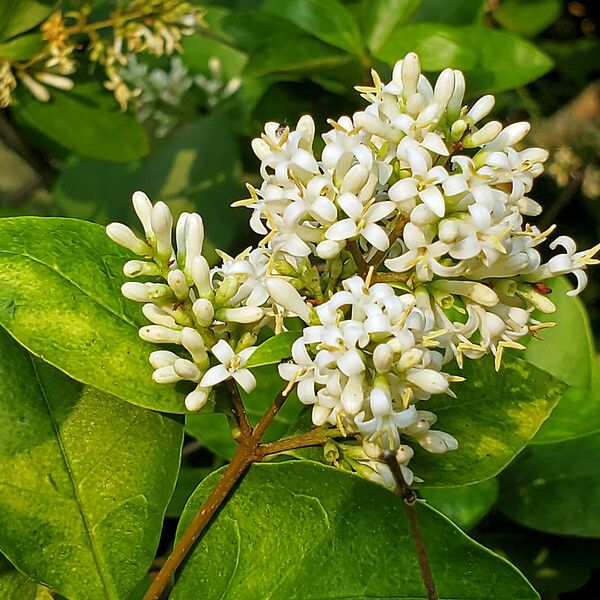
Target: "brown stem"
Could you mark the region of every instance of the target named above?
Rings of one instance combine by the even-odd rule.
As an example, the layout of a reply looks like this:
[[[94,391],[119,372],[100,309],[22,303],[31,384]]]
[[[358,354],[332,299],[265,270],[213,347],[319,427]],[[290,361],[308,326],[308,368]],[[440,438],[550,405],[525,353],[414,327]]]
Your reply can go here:
[[[159,600],[170,582],[172,577],[199,537],[209,524],[212,518],[227,499],[231,491],[243,477],[252,463],[260,461],[263,456],[259,448],[261,439],[288,396],[281,391],[249,436],[242,437],[235,455],[230,463],[177,544],[145,594],[143,600]]]
[[[237,440],[251,437],[252,431],[252,427],[249,421],[248,416],[236,383],[233,379],[228,381],[228,386],[230,391],[232,408],[237,424],[240,430],[240,434]]]
[[[174,574],[212,518],[225,501],[233,488],[239,482],[250,466],[256,459],[256,445],[246,444],[240,444],[232,460],[177,544],[158,573],[144,596],[143,600],[159,600]]]
[[[369,265],[366,261],[357,244],[355,240],[348,243],[347,247],[351,254],[357,267],[357,271],[358,275],[364,278],[367,274],[369,269]]]
[[[418,520],[416,508],[416,503],[417,497],[415,493],[406,483],[394,454],[389,454],[385,459],[398,485],[398,495],[404,500],[405,508],[412,536],[415,546],[417,559],[428,600],[438,600],[437,592],[433,575],[426,551]]]
[[[261,456],[267,456],[299,448],[322,445],[334,434],[336,430],[315,429],[309,432],[288,438],[269,443],[261,444],[258,449]]]

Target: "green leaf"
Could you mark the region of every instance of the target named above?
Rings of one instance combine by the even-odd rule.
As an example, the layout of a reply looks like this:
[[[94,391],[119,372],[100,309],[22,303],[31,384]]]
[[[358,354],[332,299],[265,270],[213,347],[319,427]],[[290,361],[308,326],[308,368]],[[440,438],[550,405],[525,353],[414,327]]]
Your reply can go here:
[[[45,217],[15,217],[0,219],[0,323],[16,339],[33,353],[78,380],[137,405],[172,412],[184,412],[184,389],[153,383],[148,357],[157,346],[141,341],[137,332],[140,325],[145,323],[139,305],[123,298],[119,289],[125,279],[121,267],[132,255],[109,240],[102,226],[77,220]]]
[[[385,489],[347,473],[306,461],[254,465],[187,560],[171,593],[170,600],[265,598],[272,600],[385,598],[418,600],[426,598],[402,501]],[[539,597],[516,569],[472,540],[435,510],[419,503],[417,509],[426,549],[441,600],[460,599],[496,600],[501,597],[513,600],[532,600]],[[213,474],[200,485],[186,506],[178,530],[180,536],[217,480],[218,474]]]
[[[182,467],[179,471],[176,486],[166,511],[166,517],[179,517],[183,511],[185,505],[192,493],[203,479],[211,473],[214,469],[207,467]]]
[[[443,455],[433,455],[415,445],[415,457],[411,463],[411,467],[417,476],[421,477],[427,486],[437,487],[460,486],[484,480],[496,475],[524,448],[554,407],[564,389],[564,385],[544,372],[517,358],[505,356],[500,371],[496,373],[491,357],[466,362],[462,371],[455,370],[467,380],[453,385],[457,399],[446,396],[434,396],[422,407],[438,415],[436,427],[453,435],[459,442],[459,449]]]
[[[291,352],[292,344],[301,336],[301,332],[297,331],[287,331],[273,336],[269,338],[261,344],[258,347],[247,361],[246,366],[250,368],[282,362],[282,360],[291,356]]]
[[[438,71],[448,67],[464,70],[469,94],[474,95],[483,92],[497,92],[525,85],[547,73],[553,66],[551,59],[536,46],[508,32],[479,26],[452,27],[448,25],[424,23],[395,28],[380,49],[375,53],[376,57],[391,64],[411,51],[418,52],[424,71]]]
[[[39,33],[33,33],[18,37],[0,45],[0,57],[13,61],[23,61],[31,58],[42,50],[44,46],[44,42]]]
[[[99,106],[94,99],[82,98],[76,94],[76,89],[67,93],[52,89],[52,99],[48,102],[40,102],[26,90],[19,95],[19,101],[13,108],[17,117],[28,125],[69,150],[85,156],[102,160],[125,162],[139,158],[148,153],[148,139],[145,131],[133,116],[119,111],[115,101],[112,110]]]
[[[496,6],[492,12],[494,19],[502,26],[520,35],[527,37],[532,37],[544,30],[557,20],[563,9],[562,4],[560,0],[504,0]]]
[[[117,599],[125,597],[149,569],[159,541],[164,513],[174,487],[179,463],[183,428],[175,420],[128,404],[92,388],[85,387],[31,356],[3,332],[0,338],[0,549],[17,568],[73,600]]]
[[[550,316],[534,313],[534,317],[544,321],[549,319],[556,322],[556,327],[542,331],[543,341],[530,340],[524,358],[529,362],[544,370],[573,387],[566,390],[552,414],[532,441],[534,443],[550,443],[578,437],[600,430],[600,363],[595,356],[593,337],[585,307],[579,298],[567,296],[566,293],[573,288],[565,278],[557,278],[549,283],[553,291],[551,297],[557,308],[557,312]]]
[[[490,479],[471,485],[452,488],[437,488],[419,487],[419,496],[446,516],[465,531],[471,529],[481,521],[493,507],[498,495],[499,487],[497,479]]]
[[[536,530],[563,535],[587,537],[600,537],[600,467],[597,458],[600,454],[600,434],[596,433],[582,438],[551,444],[529,447],[501,479],[502,487],[498,505],[505,515],[518,523]]]
[[[6,558],[0,555],[0,597],[7,600],[52,600],[53,597],[49,590],[43,586],[38,584],[25,575],[14,568]]]
[[[263,5],[263,9],[268,13],[280,18],[286,20],[322,41],[357,56],[363,56],[364,48],[360,31],[357,22],[347,8],[336,0],[286,0],[285,4],[277,0],[267,0]]]
[[[54,191],[60,209],[69,215],[105,223],[116,220],[132,224],[137,223],[129,200],[133,191],[141,188],[153,199],[166,201],[175,213],[185,210],[199,212],[204,218],[207,235],[210,241],[222,248],[226,248],[235,240],[238,225],[248,218],[244,210],[231,208],[230,203],[247,193],[241,182],[241,169],[236,136],[232,128],[233,124],[227,114],[215,114],[197,120],[171,137],[155,152],[139,163],[120,164],[96,161],[79,157],[71,157],[61,174]]]
[[[34,27],[43,21],[51,12],[55,2],[51,1],[23,0],[0,0],[0,41],[4,41],[13,37]]]
[[[427,22],[442,23],[452,25],[467,25],[480,23],[483,17],[486,4],[486,0],[450,0],[423,0],[413,20],[416,22]]]
[[[498,534],[488,534],[477,537],[479,541],[514,564],[523,572],[543,598],[557,598],[564,593],[576,590],[585,584],[591,576],[591,572],[600,564],[600,542],[596,540],[588,540],[517,533],[502,533]]]
[[[228,459],[232,457],[237,447],[232,437],[231,430],[225,414],[219,413],[210,414],[190,414],[186,416],[186,430],[205,446],[218,455]],[[257,388],[249,394],[240,389],[241,395],[251,423],[256,424],[286,383],[279,376],[277,367],[273,365],[266,365],[252,369],[257,381]],[[263,439],[267,441],[278,439],[285,434],[293,423],[295,423],[303,407],[297,398],[296,394],[292,392],[268,429]]]
[[[317,71],[330,70],[349,63],[352,57],[313,38],[302,36],[298,36],[278,40],[278,42],[267,45],[259,49],[251,55],[244,71],[244,78],[263,77],[271,73],[302,74],[313,74]]]
[[[571,386],[587,387],[590,383],[592,363],[595,355],[593,337],[585,307],[578,297],[567,296],[567,292],[573,289],[566,278],[560,277],[549,282],[552,292],[550,297],[557,307],[556,312],[549,316],[538,312],[534,313],[533,317],[542,321],[552,321],[556,323],[555,327],[541,331],[543,341],[532,339],[529,343],[524,355],[525,360],[566,383]]]
[[[364,25],[365,39],[370,50],[375,51],[381,47],[395,27],[406,24],[422,2],[422,0],[369,0],[367,4]]]

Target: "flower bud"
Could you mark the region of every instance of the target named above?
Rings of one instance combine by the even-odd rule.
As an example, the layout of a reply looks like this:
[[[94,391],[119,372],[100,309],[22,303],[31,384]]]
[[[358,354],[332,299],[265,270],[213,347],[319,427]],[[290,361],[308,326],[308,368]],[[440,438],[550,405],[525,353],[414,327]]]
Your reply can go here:
[[[450,137],[452,141],[457,141],[461,139],[464,134],[466,130],[468,125],[466,121],[462,119],[457,119],[452,125],[450,133]]]
[[[412,368],[419,364],[423,358],[423,351],[417,348],[412,347],[408,350],[402,354],[397,364],[397,368],[402,371],[407,369]]]
[[[132,252],[141,256],[147,255],[150,253],[150,249],[147,244],[136,236],[130,228],[123,224],[119,223],[111,223],[106,228],[106,232],[109,238],[116,243],[124,247]]]
[[[176,374],[182,379],[197,382],[200,380],[202,373],[198,368],[193,362],[186,359],[179,358],[173,363],[173,368]]]
[[[492,141],[499,135],[502,130],[502,124],[497,121],[490,121],[484,125],[484,126],[473,133],[465,137],[463,141],[463,146],[466,148],[472,148],[484,145]]]
[[[153,373],[152,378],[156,383],[163,384],[171,384],[181,380],[181,378],[177,375],[172,366],[166,366],[156,369]]]
[[[448,100],[447,110],[450,122],[455,121],[460,116],[465,90],[465,79],[463,73],[459,70],[454,70],[454,87],[452,95],[449,101]]]
[[[356,164],[350,168],[343,180],[343,182],[340,190],[340,194],[348,192],[349,193],[356,194],[365,184],[369,176],[369,172],[365,167],[360,164]]]
[[[156,248],[157,256],[163,260],[169,260],[173,253],[172,243],[171,238],[173,221],[171,212],[166,204],[162,202],[158,202],[152,209],[151,222],[156,242]]]
[[[206,403],[209,397],[210,389],[198,386],[195,390],[187,395],[185,399],[185,406],[187,410],[192,411],[199,411]]]
[[[203,339],[199,332],[194,329],[189,327],[184,327],[181,333],[181,343],[192,356],[195,363],[203,367],[204,365],[208,366],[209,359]]]
[[[201,256],[204,240],[204,227],[202,219],[199,214],[193,213],[188,216],[185,232],[185,272],[191,274],[193,261],[198,257]]]
[[[153,302],[161,300],[166,300],[172,297],[172,292],[169,286],[162,284],[131,282],[126,282],[121,287],[122,294],[128,299],[139,302]]]
[[[271,277],[265,281],[265,285],[272,299],[278,304],[288,311],[294,316],[299,316],[305,323],[310,324],[310,309],[298,292],[290,283],[280,278]]]
[[[454,437],[447,433],[440,431],[431,430],[421,436],[417,436],[416,440],[424,449],[434,454],[442,454],[448,451],[455,450],[458,448],[458,442]]]
[[[332,240],[324,240],[317,245],[316,250],[316,255],[325,260],[329,260],[334,258],[338,256],[344,246],[344,242],[340,242]]]
[[[191,275],[198,292],[198,295],[203,298],[211,298],[213,295],[213,290],[211,285],[210,268],[206,259],[202,256],[196,256],[192,262],[191,267]]]
[[[155,276],[160,275],[160,268],[153,262],[134,260],[126,262],[123,268],[123,272],[127,277],[150,276]]]
[[[378,344],[373,353],[373,362],[376,369],[379,373],[384,373],[388,371],[391,367],[393,359],[393,352],[391,347],[387,344]]]
[[[497,137],[486,146],[486,151],[492,152],[499,150],[503,150],[514,145],[523,139],[528,133],[531,127],[528,122],[518,122],[507,126]]]
[[[188,297],[189,293],[189,288],[186,282],[185,274],[179,269],[174,269],[168,273],[167,281],[170,287],[173,291],[177,299],[182,300]]]
[[[181,344],[181,331],[158,325],[143,326],[139,331],[140,338],[151,343],[160,343]]]
[[[215,307],[221,307],[227,305],[237,292],[240,286],[240,282],[235,276],[227,276],[221,283],[216,291],[214,303]]]
[[[454,91],[455,79],[455,73],[451,68],[446,68],[441,72],[436,81],[434,88],[434,100],[442,110],[445,110]]]
[[[150,364],[156,369],[169,366],[173,366],[174,362],[179,358],[176,354],[170,351],[164,350],[158,350],[160,351],[155,351],[150,354],[149,359]]]
[[[396,453],[396,459],[399,465],[406,465],[413,458],[414,454],[414,450],[410,446],[404,445],[400,445]]]
[[[154,304],[149,303],[142,306],[142,312],[147,319],[156,325],[160,325],[171,328],[177,328],[177,324],[174,318],[162,309]]]
[[[475,103],[467,113],[466,117],[470,117],[471,122],[475,124],[488,115],[492,111],[495,104],[495,99],[493,95],[485,95],[475,102]]]
[[[432,369],[411,369],[407,374],[406,379],[424,391],[430,394],[438,394],[446,392],[448,390],[449,386],[447,379],[439,372]]]
[[[263,310],[259,307],[247,306],[221,309],[216,312],[216,319],[226,322],[245,323],[254,323],[260,320],[264,314]]]
[[[152,209],[152,204],[147,195],[141,191],[136,191],[132,196],[132,201],[135,212],[143,227],[146,236],[153,237],[153,233],[151,221]]]
[[[208,327],[212,324],[215,312],[212,304],[207,298],[201,298],[195,301],[191,309],[198,323],[202,327]]]
[[[417,86],[421,71],[420,61],[416,53],[412,52],[407,54],[401,64],[401,78],[403,97],[406,100],[417,91]]]

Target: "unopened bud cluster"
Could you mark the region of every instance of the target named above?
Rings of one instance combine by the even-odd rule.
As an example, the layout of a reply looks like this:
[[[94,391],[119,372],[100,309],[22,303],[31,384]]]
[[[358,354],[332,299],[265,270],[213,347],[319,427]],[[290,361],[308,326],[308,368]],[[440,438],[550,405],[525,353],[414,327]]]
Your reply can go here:
[[[262,137],[253,141],[264,183],[258,189],[248,185],[251,198],[235,203],[252,208],[250,226],[264,237],[259,247],[234,258],[222,254],[222,264],[211,270],[201,256],[200,217],[184,215],[177,227],[177,251],[170,246],[171,219],[162,203],[138,211],[147,237],[143,241],[116,224],[109,227],[110,236],[136,253],[153,258],[126,266],[127,275],[160,275],[167,283],[125,284],[126,296],[147,303],[145,313],[154,324],[141,332],[144,339],[183,345],[193,355],[189,365],[170,353],[153,360],[161,382],[185,378],[198,383],[196,394],[208,394],[211,386],[232,375],[247,390],[252,388],[250,370],[242,368],[258,332],[266,326],[281,332],[284,317],[299,316],[306,325],[292,348],[292,361],[281,364],[278,371],[304,404],[311,406],[314,425],[336,427],[341,435],[361,441],[363,446],[329,447],[331,461],[387,484],[392,476],[381,457],[394,454],[408,483],[413,477],[408,465],[413,453],[408,441],[436,454],[456,449],[459,443],[448,433],[432,429],[437,417],[418,404],[436,394],[454,394],[449,385],[462,379],[448,374],[444,365],[493,354],[499,369],[504,348],[522,348],[519,339],[549,325],[531,317],[535,308],[549,314],[555,310],[543,281],[558,275],[574,274],[579,294],[587,282],[585,271],[599,247],[579,253],[571,239],[561,235],[548,246],[565,250],[544,263],[537,248],[552,232],[525,223],[525,217],[539,215],[541,207],[527,196],[548,155],[543,149],[521,147],[530,125],[484,121],[495,105],[493,96],[485,96],[469,107],[463,105],[465,84],[462,72],[446,68],[432,86],[421,73],[417,55],[411,54],[394,66],[392,81],[384,85],[374,72],[372,88],[358,88],[368,103],[367,109],[331,122],[332,129],[323,135],[325,145],[320,157],[313,152],[315,126],[309,115],[301,118],[295,130],[269,122]],[[187,330],[197,332],[205,345],[190,350]],[[193,409],[203,402],[185,401]]]
[[[81,40],[86,39],[84,46],[89,61],[102,65],[107,78],[106,87],[113,92],[123,111],[131,98],[139,95],[140,89],[129,87],[120,74],[121,67],[127,63],[126,53],[147,52],[155,56],[169,55],[181,50],[180,41],[182,37],[192,34],[202,22],[202,10],[188,2],[177,0],[129,0],[115,6],[108,19],[96,22],[89,20],[93,10],[90,2],[79,3],[78,7],[66,13],[57,10],[40,25],[39,32],[44,43],[42,50],[25,60],[11,60],[0,57],[0,108],[8,106],[12,100],[13,91],[20,82],[40,101],[45,102],[50,99],[49,87],[68,91],[74,86],[70,76],[79,68]]]

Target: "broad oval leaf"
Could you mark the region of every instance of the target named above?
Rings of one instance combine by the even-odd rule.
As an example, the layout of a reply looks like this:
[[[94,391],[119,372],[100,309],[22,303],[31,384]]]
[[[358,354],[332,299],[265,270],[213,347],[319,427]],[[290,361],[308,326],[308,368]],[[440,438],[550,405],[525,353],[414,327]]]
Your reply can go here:
[[[469,94],[473,95],[484,92],[497,92],[521,86],[542,76],[552,68],[553,64],[548,56],[534,45],[506,31],[477,26],[454,27],[437,23],[421,23],[414,25],[395,28],[380,49],[375,53],[377,58],[392,64],[410,51],[418,52],[424,71],[438,71],[448,67],[464,70]],[[498,60],[498,56],[502,56],[502,60]]]
[[[381,47],[396,26],[404,25],[410,18],[418,8],[422,0],[369,0],[366,5],[364,23],[365,38],[368,46],[373,52]]]
[[[123,298],[119,290],[123,280],[122,265],[132,256],[109,239],[100,225],[69,219],[42,217],[15,217],[0,219],[0,323],[23,345],[33,353],[76,379],[134,404],[158,410],[180,413],[185,412],[183,400],[185,392],[176,387],[156,384],[152,380],[152,370],[147,357],[157,346],[141,341],[137,332],[144,320],[138,305]]]
[[[531,443],[551,443],[583,436],[600,430],[600,364],[595,355],[593,336],[585,307],[579,298],[567,296],[566,293],[573,288],[566,278],[556,278],[549,283],[553,291],[551,297],[557,308],[556,312],[549,316],[534,313],[535,317],[543,321],[550,320],[556,323],[555,327],[542,331],[543,341],[531,339],[523,356],[527,361],[544,370],[571,386],[564,393],[549,419],[543,425]]]
[[[73,600],[116,600],[125,597],[149,569],[159,541],[163,517],[176,481],[182,441],[182,425],[173,419],[128,404],[92,388],[85,387],[31,356],[2,331],[0,338],[0,549],[21,571]]]
[[[498,481],[494,478],[471,485],[451,488],[437,488],[419,487],[419,497],[427,501],[427,503],[435,508],[464,530],[472,529],[494,506],[498,495],[499,487]]]
[[[296,331],[287,331],[273,336],[262,342],[247,361],[246,366],[250,368],[260,366],[272,364],[281,362],[282,360],[291,356],[291,349],[292,345],[300,336],[302,332]]]
[[[148,137],[141,124],[137,122],[133,116],[119,111],[116,102],[111,110],[95,104],[95,99],[76,95],[77,87],[72,92],[66,93],[53,89],[50,102],[41,102],[25,91],[19,95],[19,102],[14,105],[13,110],[16,117],[67,149],[82,155],[97,159],[120,162],[127,162],[144,156],[148,151]]]
[[[556,404],[565,386],[544,372],[517,358],[505,356],[500,371],[496,372],[490,357],[474,361],[467,361],[462,371],[455,371],[467,379],[452,386],[457,398],[446,396],[435,396],[421,406],[425,409],[430,410],[439,417],[435,427],[453,435],[459,442],[459,449],[443,455],[433,455],[415,445],[415,457],[410,464],[416,475],[423,479],[426,486],[438,487],[466,485],[495,476],[525,447]]]
[[[361,34],[358,24],[347,8],[336,0],[287,0],[283,3],[278,0],[267,0],[262,7],[268,13],[290,22],[322,41],[355,55],[362,56],[364,49]]]
[[[204,600],[266,598],[277,600],[384,598],[402,600],[426,599],[403,502],[387,490],[353,475],[307,461],[255,465],[218,515],[210,528],[188,557],[171,594],[171,600],[187,600],[200,597]],[[537,594],[514,567],[472,540],[439,513],[419,503],[418,512],[421,529],[440,599],[531,600],[538,598]],[[218,473],[210,476],[199,486],[186,506],[177,532],[180,536],[217,480]]]
[[[0,598],[8,600],[52,600],[53,596],[47,588],[38,584],[25,575],[14,568],[6,558],[0,555]]]
[[[498,505],[505,515],[522,525],[545,532],[565,535],[587,537],[600,537],[600,466],[598,460],[600,453],[600,434],[596,433],[582,438],[556,443],[529,447],[501,479],[502,487]]]
[[[551,25],[560,15],[563,10],[563,3],[559,0],[504,0],[492,9],[492,15],[497,22],[504,27],[518,34],[528,37],[532,37],[539,33]]]
[[[39,33],[32,33],[15,38],[5,43],[0,44],[0,57],[8,59],[10,61],[23,61],[31,58],[42,50],[44,46],[44,41]]]
[[[55,4],[52,0],[3,0],[0,4],[0,41],[6,40],[36,26],[50,14]]]

